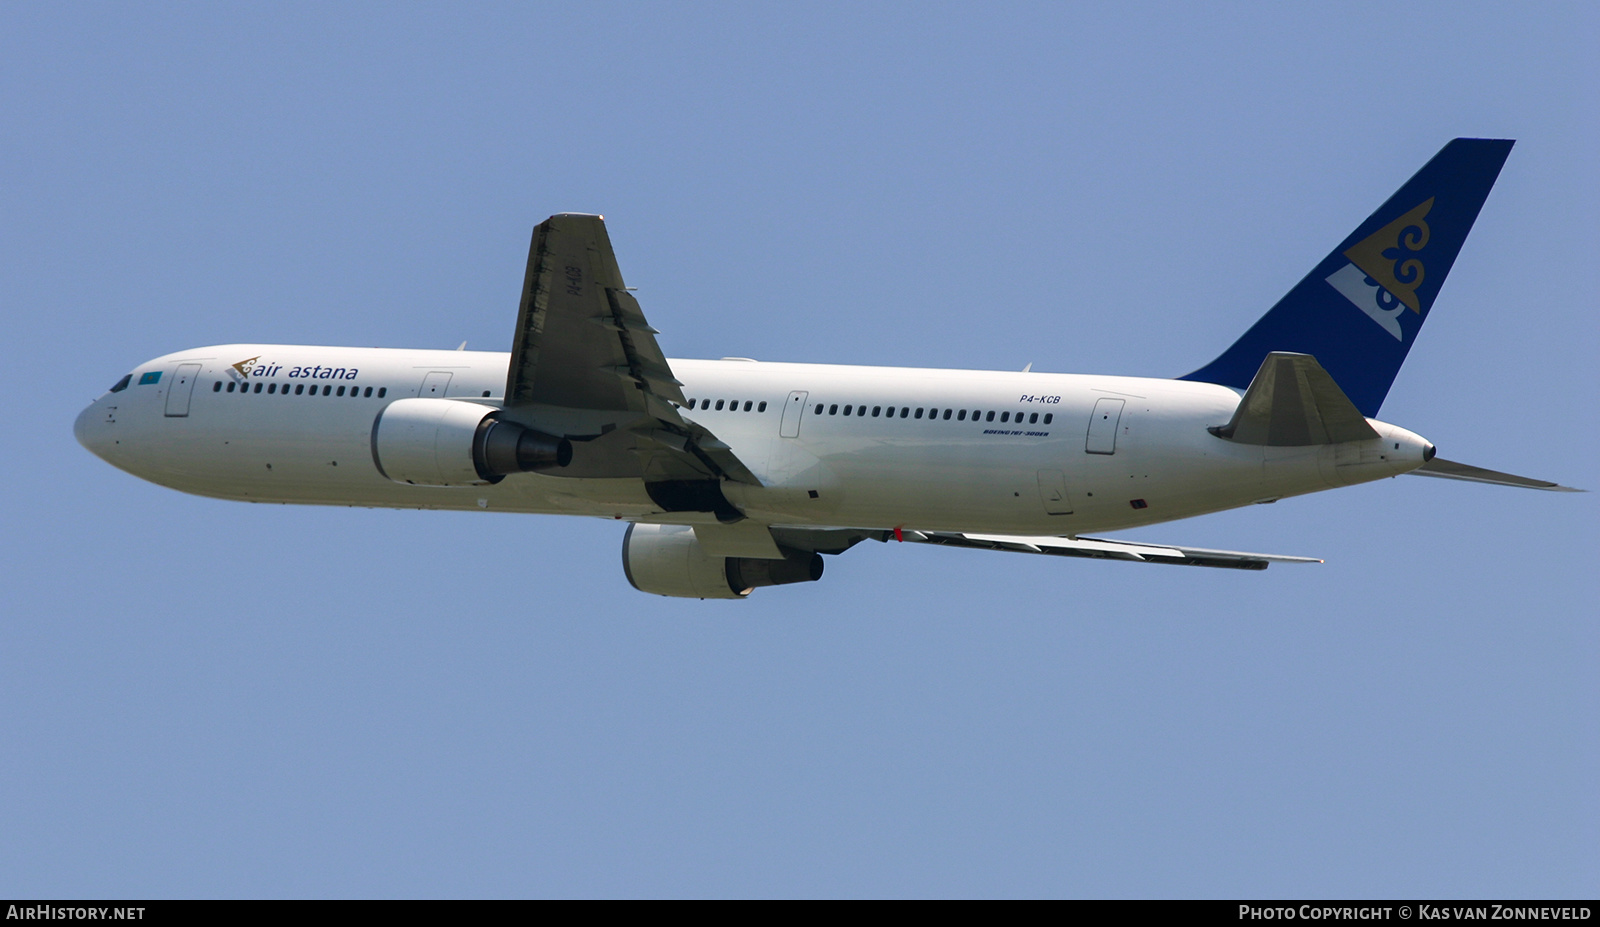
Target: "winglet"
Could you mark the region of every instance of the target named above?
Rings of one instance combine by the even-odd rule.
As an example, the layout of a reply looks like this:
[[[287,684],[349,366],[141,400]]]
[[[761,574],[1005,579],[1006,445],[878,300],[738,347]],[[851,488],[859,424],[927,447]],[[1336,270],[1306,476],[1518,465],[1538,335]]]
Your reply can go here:
[[[1378,434],[1313,356],[1273,351],[1262,363],[1228,424],[1209,429],[1213,434],[1240,444],[1274,446],[1303,446],[1332,444],[1376,438]]]

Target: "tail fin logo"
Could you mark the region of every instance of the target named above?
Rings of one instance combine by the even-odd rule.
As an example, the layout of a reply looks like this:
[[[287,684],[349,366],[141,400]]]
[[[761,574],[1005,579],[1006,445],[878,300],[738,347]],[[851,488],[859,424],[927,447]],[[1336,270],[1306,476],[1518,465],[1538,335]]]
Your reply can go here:
[[[1421,314],[1420,304],[1415,292],[1425,277],[1425,266],[1418,256],[1430,240],[1430,230],[1425,218],[1434,203],[1434,197],[1430,198],[1346,251],[1344,255],[1358,268],[1415,313]]]
[[[1431,197],[1343,253],[1350,262],[1328,277],[1326,281],[1398,340],[1405,340],[1399,317],[1406,308],[1419,315],[1422,310],[1416,291],[1425,278],[1426,269],[1420,255],[1430,240],[1431,232],[1426,217],[1435,201]]]

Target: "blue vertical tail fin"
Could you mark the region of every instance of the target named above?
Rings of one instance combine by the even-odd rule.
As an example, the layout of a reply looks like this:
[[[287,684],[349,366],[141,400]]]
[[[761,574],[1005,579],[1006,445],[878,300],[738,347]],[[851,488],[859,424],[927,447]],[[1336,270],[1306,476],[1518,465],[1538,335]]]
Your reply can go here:
[[[1312,354],[1364,416],[1375,417],[1512,147],[1513,140],[1457,138],[1437,154],[1216,360],[1181,379],[1214,383],[1245,389],[1270,352]]]

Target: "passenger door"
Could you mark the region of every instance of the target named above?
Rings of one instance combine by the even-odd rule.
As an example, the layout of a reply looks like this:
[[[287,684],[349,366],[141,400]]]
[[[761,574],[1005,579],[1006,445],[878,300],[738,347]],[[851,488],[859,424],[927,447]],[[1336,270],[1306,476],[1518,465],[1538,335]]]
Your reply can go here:
[[[187,417],[194,385],[202,365],[197,363],[180,364],[172,379],[166,396],[165,417]]]
[[[1089,424],[1086,440],[1086,453],[1110,455],[1115,453],[1117,433],[1125,402],[1123,399],[1101,398],[1096,403]]]

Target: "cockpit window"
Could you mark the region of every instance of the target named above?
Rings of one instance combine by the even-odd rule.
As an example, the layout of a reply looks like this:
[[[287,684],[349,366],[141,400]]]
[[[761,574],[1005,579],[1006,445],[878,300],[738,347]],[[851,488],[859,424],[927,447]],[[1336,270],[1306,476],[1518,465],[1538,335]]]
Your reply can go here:
[[[116,393],[124,390],[130,385],[131,379],[131,373],[125,375],[110,388],[108,392]]]

